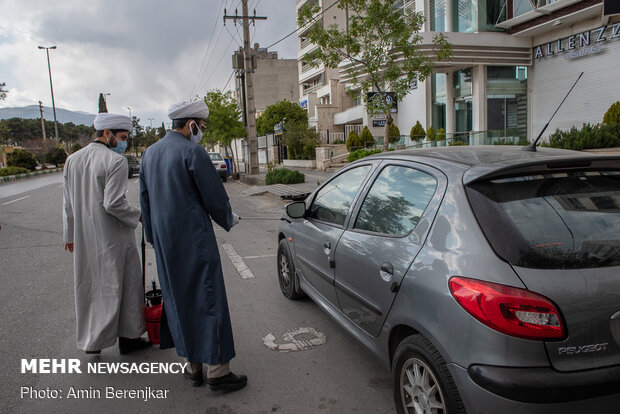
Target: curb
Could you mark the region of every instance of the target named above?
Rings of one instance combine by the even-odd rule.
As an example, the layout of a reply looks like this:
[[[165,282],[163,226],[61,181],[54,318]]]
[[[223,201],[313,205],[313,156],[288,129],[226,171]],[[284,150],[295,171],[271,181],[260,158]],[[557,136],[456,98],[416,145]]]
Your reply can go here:
[[[14,181],[20,179],[49,174],[59,172],[63,170],[63,167],[59,167],[50,170],[46,170],[31,172],[27,173],[0,177],[0,182],[5,182]]]

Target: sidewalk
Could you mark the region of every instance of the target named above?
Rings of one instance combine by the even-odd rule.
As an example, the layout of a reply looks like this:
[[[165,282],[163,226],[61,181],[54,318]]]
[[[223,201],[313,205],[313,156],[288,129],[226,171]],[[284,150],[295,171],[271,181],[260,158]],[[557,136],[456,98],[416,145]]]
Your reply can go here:
[[[243,194],[250,195],[268,194],[286,200],[302,200],[313,191],[329,177],[334,173],[310,169],[295,168],[305,175],[305,182],[297,184],[283,184],[265,185],[265,180],[266,172],[262,172],[253,175],[245,174],[241,174],[238,181],[251,187],[243,191]]]

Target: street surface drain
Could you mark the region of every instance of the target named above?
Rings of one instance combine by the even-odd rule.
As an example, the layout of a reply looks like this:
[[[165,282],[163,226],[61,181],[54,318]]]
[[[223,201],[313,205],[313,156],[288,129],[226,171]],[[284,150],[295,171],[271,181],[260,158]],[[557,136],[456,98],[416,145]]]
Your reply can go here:
[[[276,337],[271,333],[267,334],[263,339],[264,344],[270,349],[281,352],[288,352],[301,351],[311,349],[326,343],[326,336],[322,332],[310,327],[300,327],[286,332],[281,336],[285,343],[279,344],[275,343]]]

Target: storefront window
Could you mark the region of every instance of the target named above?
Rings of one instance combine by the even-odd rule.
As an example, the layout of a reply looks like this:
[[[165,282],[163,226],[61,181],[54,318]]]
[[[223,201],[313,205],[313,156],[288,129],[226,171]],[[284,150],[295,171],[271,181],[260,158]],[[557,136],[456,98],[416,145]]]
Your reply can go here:
[[[503,31],[503,29],[496,27],[497,24],[506,20],[506,13],[505,0],[486,0],[486,12],[484,16],[485,20],[481,22],[481,26],[478,31]]]
[[[527,68],[523,66],[488,66],[487,71],[487,125],[491,141],[502,140],[517,144],[527,138]]]
[[[516,17],[525,13],[533,10],[530,0],[513,0],[513,4],[512,17]]]
[[[437,31],[441,32],[445,31],[445,0],[430,0],[429,4],[430,6],[430,19],[431,31]]]
[[[453,20],[453,25],[454,31],[467,33],[478,32],[478,0],[452,0]]]
[[[456,137],[462,136],[464,142],[469,133],[473,128],[473,115],[472,92],[472,71],[471,67],[466,69],[457,71],[453,74],[454,78],[455,98],[455,117]]]
[[[442,128],[445,130],[446,124],[446,74],[438,73],[434,73],[432,76],[432,126],[435,130]]]

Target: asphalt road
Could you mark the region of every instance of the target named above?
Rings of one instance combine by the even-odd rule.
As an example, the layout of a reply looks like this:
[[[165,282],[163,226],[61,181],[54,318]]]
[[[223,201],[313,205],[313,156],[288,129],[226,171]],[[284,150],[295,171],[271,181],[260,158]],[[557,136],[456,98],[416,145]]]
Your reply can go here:
[[[0,185],[0,304],[2,311],[0,321],[0,384],[0,412],[38,413],[159,412],[193,412],[220,414],[251,413],[386,413],[394,411],[388,372],[360,345],[310,300],[289,301],[280,294],[276,272],[277,220],[244,220],[229,232],[217,228],[216,233],[221,253],[237,353],[231,365],[233,372],[248,374],[248,386],[241,391],[223,395],[212,394],[205,386],[192,389],[180,374],[117,374],[84,372],[87,364],[96,362],[159,363],[185,362],[172,350],[162,351],[155,347],[135,354],[120,356],[116,347],[108,348],[99,356],[86,355],[76,348],[72,256],[63,250],[61,214],[62,201],[61,174],[53,174],[42,180],[36,178]],[[242,217],[280,218],[285,202],[266,196],[247,196],[247,186],[231,181],[225,183],[234,211]],[[79,359],[83,373],[21,373],[21,360],[30,358]],[[289,343],[281,335],[299,328],[312,328],[326,337],[325,343],[289,353],[273,350],[266,346],[264,338],[273,335],[272,347],[286,348]],[[128,393],[108,399],[107,386],[118,390],[161,390],[166,398],[132,398]],[[147,249],[147,282],[156,275],[154,255],[149,245]],[[128,197],[131,203],[138,206],[138,185],[136,177],[129,180]],[[235,261],[241,260],[252,274],[234,267],[231,255]],[[312,342],[318,335],[306,333],[295,337]],[[72,389],[83,398],[68,398]]]

